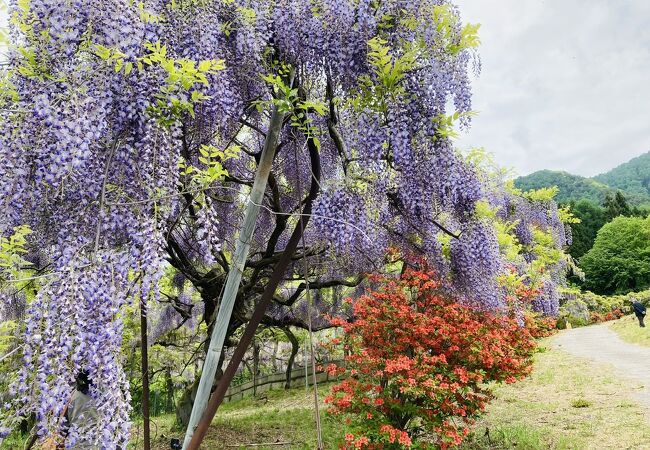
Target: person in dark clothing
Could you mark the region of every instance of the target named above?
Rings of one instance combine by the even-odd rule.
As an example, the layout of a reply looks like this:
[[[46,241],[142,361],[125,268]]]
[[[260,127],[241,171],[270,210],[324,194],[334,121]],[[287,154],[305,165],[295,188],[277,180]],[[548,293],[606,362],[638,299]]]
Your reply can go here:
[[[646,313],[646,307],[636,299],[631,299],[632,303],[633,311],[637,318],[639,322],[639,326],[641,327],[645,327],[644,320]]]

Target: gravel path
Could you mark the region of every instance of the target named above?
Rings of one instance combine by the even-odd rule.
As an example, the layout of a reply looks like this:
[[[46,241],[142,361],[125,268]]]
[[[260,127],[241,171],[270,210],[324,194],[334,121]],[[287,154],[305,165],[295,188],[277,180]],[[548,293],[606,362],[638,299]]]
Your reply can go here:
[[[622,341],[615,332],[609,329],[607,325],[590,326],[562,331],[553,341],[554,346],[570,354],[602,363],[611,364],[624,377],[629,379],[633,383],[638,384],[638,392],[635,398],[641,405],[650,409],[650,348]]]

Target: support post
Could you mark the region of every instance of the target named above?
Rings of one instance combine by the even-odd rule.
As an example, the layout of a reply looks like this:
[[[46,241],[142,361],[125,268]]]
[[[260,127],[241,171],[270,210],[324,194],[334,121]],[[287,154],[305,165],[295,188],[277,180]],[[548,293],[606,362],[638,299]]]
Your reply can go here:
[[[305,376],[305,392],[308,392],[309,388],[309,384],[308,381],[309,377],[308,372],[307,351],[307,348],[306,341],[303,345],[303,361]]]
[[[218,408],[223,401],[229,385],[237,370],[250,344],[254,338],[257,328],[263,319],[267,308],[272,301],[274,293],[279,285],[284,279],[284,275],[290,263],[311,215],[313,203],[319,192],[320,186],[319,182],[321,172],[319,151],[312,139],[308,139],[308,145],[312,170],[312,181],[309,193],[305,200],[302,212],[303,220],[299,220],[282,254],[250,319],[226,369],[214,393],[210,399],[209,404],[197,427],[196,431],[189,444],[184,450],[198,450],[199,446],[206,434],[210,424]]]
[[[143,425],[143,446],[144,450],[150,450],[150,422],[149,399],[150,395],[149,388],[148,357],[147,313],[146,298],[143,296],[140,305],[141,348],[142,382],[142,403]]]
[[[226,335],[249,250],[253,233],[271,169],[283,122],[284,114],[274,107],[261,156],[245,213],[244,221],[237,241],[235,251],[217,316],[203,368],[197,392],[183,443],[183,450],[187,449],[195,429],[201,418],[208,402]]]

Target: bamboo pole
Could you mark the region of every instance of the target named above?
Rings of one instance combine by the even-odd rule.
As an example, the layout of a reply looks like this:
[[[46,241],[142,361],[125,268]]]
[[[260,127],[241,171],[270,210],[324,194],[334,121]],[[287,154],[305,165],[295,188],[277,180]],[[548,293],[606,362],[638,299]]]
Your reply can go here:
[[[255,335],[257,328],[261,322],[277,288],[281,282],[294,254],[311,215],[313,203],[319,192],[320,187],[319,183],[321,171],[319,152],[312,139],[308,139],[308,143],[312,173],[312,183],[302,211],[303,220],[298,222],[266,286],[261,298],[258,302],[251,318],[245,328],[244,332],[220,381],[208,404],[204,414],[199,423],[188,447],[184,447],[184,450],[198,450],[199,446],[208,430],[210,424],[218,408],[223,401],[227,390],[247,350]]]
[[[150,450],[150,422],[149,399],[150,394],[149,389],[148,356],[147,316],[146,299],[143,295],[140,305],[141,349],[142,373],[142,402],[143,424],[143,440],[144,450]]]
[[[283,122],[284,114],[274,107],[251,193],[246,209],[244,220],[236,245],[235,252],[224,290],[217,317],[212,334],[197,392],[183,444],[183,450],[187,449],[195,429],[203,414],[208,402],[226,335],[249,250],[253,233],[271,169]]]

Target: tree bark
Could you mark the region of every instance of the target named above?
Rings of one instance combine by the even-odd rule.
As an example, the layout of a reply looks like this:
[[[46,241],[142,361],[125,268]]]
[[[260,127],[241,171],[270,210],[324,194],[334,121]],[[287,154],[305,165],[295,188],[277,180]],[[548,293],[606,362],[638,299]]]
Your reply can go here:
[[[203,439],[218,408],[224,399],[226,391],[255,335],[257,328],[262,321],[266,311],[272,300],[278,286],[284,280],[284,276],[301,239],[305,228],[311,215],[313,203],[318,195],[320,188],[319,184],[321,171],[319,150],[312,138],[307,138],[307,146],[309,151],[312,174],[312,180],[309,193],[305,201],[301,215],[303,219],[298,222],[270,279],[236,349],[217,388],[210,399],[189,443],[185,450],[198,450],[199,446]]]
[[[259,364],[260,348],[259,343],[256,339],[253,343],[253,371],[252,375],[253,379],[253,396],[255,397],[257,394],[257,384],[259,369]]]
[[[166,384],[167,398],[165,408],[165,412],[169,412],[173,410],[174,406],[174,386],[171,374],[170,366],[166,368],[165,377]]]
[[[299,350],[299,343],[296,337],[291,330],[287,327],[282,329],[290,342],[292,347],[290,356],[287,363],[286,374],[285,389],[290,389],[291,385],[291,375],[295,358]]]

